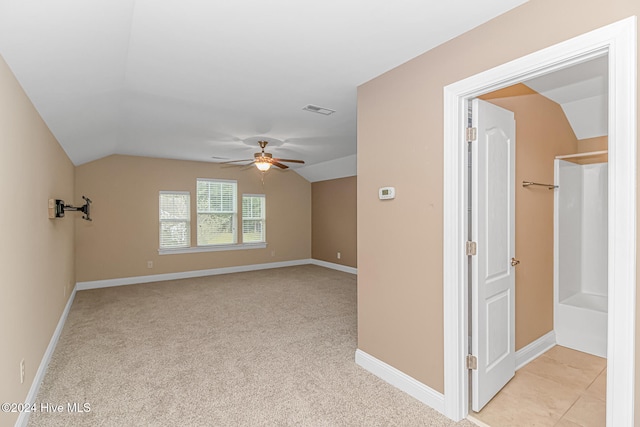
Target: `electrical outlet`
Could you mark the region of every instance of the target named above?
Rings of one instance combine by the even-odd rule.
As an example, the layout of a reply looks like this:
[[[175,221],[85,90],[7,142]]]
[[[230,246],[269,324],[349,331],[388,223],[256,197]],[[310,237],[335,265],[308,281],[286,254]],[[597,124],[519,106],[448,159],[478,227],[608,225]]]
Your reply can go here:
[[[20,363],[20,381],[22,385],[24,383],[25,371],[25,359],[22,359]]]
[[[341,252],[337,252],[337,259],[341,259]]]
[[[274,251],[276,250],[272,250],[271,252],[271,256],[274,257],[276,252]]]
[[[151,269],[152,267],[153,269],[153,261],[147,261],[147,268]]]

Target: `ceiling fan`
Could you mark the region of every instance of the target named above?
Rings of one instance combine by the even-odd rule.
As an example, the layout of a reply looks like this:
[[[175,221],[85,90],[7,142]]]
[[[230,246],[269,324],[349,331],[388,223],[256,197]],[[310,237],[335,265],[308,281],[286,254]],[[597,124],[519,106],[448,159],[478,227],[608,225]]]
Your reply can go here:
[[[254,153],[254,159],[247,159],[226,161],[220,163],[225,164],[241,162],[251,162],[247,165],[255,164],[258,169],[263,172],[268,171],[273,165],[281,169],[286,169],[290,167],[280,162],[287,162],[304,164],[305,162],[302,160],[287,159],[273,158],[272,154],[264,151],[268,143],[268,141],[261,140],[257,142],[261,149],[261,153]]]

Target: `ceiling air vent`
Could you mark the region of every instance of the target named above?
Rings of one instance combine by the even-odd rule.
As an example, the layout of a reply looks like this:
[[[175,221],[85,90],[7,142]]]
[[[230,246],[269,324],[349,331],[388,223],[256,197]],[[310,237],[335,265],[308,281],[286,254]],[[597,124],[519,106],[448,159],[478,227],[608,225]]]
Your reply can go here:
[[[330,115],[336,111],[334,110],[314,105],[310,104],[303,107],[303,111],[304,110],[325,115]]]

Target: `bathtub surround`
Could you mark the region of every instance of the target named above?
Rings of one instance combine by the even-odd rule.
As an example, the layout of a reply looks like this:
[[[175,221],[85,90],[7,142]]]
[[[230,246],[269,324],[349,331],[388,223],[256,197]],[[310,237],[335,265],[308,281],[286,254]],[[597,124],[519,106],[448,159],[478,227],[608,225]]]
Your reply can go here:
[[[608,220],[607,203],[608,163],[587,164],[583,165],[563,160],[555,159],[556,183],[559,187],[555,191],[554,267],[554,327],[558,344],[605,358],[607,349],[608,291]]]

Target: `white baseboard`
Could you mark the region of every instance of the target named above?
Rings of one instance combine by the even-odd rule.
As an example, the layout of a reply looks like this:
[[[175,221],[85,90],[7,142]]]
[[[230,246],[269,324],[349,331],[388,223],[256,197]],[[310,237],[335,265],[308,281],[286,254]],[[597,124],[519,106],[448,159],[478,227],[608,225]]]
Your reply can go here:
[[[225,267],[212,269],[181,272],[132,277],[80,282],[76,284],[77,290],[83,290],[112,287],[126,285],[138,284],[154,282],[207,276],[260,270],[301,265],[312,264],[312,259],[302,259],[289,261],[247,265],[230,267]]]
[[[248,265],[201,270],[131,277],[100,280],[93,281],[77,282],[76,287],[77,291],[120,286],[189,278],[253,271],[268,269],[294,266],[311,264],[320,266],[353,274],[357,274],[357,269],[341,265],[313,259],[301,259],[297,260]]]
[[[65,323],[77,291],[84,290],[161,281],[233,273],[311,264],[355,274],[357,274],[357,269],[313,259],[303,259],[298,260],[232,267],[153,275],[82,282],[77,282],[68,300],[40,364],[24,403],[34,403],[41,384]],[[27,426],[30,413],[21,412],[14,426],[21,427]]]
[[[30,404],[34,404],[41,384],[45,376],[48,366],[57,344],[76,294],[76,288],[74,287],[52,336],[48,346],[44,354],[25,400],[25,403]],[[15,424],[16,427],[26,427],[28,423],[30,412],[21,412]]]
[[[444,395],[436,391],[406,374],[359,349],[355,352],[355,362],[360,366],[390,384],[401,390],[444,415]]]
[[[395,368],[358,349],[355,354],[355,360],[357,364],[385,381],[445,415],[445,408],[444,395],[436,391]],[[551,348],[556,344],[555,332],[551,331],[523,348],[516,352],[516,371]]]
[[[521,368],[551,348],[556,345],[556,335],[554,330],[544,335],[521,349],[516,352],[516,370]]]
[[[340,271],[357,275],[357,268],[347,266],[339,264],[329,262],[315,259],[311,259],[311,263],[314,265],[320,266]]]

